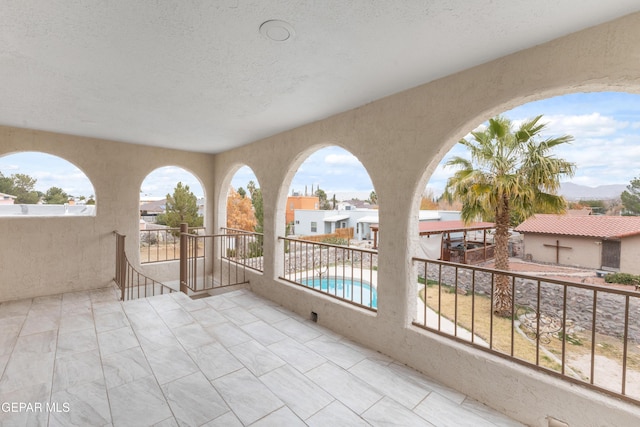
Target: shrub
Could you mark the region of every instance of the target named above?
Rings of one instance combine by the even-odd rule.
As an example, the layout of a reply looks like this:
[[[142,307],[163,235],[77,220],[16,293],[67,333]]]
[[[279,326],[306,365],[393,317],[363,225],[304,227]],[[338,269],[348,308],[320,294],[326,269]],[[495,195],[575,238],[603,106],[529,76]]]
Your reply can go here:
[[[628,285],[632,285],[636,286],[640,285],[640,276],[634,275],[627,273],[613,273],[605,275],[605,282],[610,283],[623,284]]]

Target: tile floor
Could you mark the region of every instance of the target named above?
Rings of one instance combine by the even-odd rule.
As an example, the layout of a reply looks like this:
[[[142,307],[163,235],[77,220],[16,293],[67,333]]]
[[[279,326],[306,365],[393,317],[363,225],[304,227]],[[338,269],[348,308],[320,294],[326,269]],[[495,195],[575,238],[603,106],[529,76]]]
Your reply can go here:
[[[111,288],[96,291],[72,293],[0,304],[0,425],[5,426],[297,426],[512,426],[520,424],[376,352],[358,345],[245,290],[194,300],[181,293],[123,302],[116,301]]]

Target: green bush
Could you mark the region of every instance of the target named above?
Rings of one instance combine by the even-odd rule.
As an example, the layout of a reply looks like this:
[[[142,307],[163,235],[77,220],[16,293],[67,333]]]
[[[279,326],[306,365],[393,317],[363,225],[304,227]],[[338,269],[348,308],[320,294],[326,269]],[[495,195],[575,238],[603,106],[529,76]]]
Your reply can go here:
[[[328,237],[323,239],[321,243],[337,245],[346,246],[348,245],[348,240],[343,238],[333,237]]]
[[[610,283],[623,284],[628,285],[632,285],[636,286],[640,285],[640,276],[634,275],[627,273],[613,273],[605,275],[605,282]]]

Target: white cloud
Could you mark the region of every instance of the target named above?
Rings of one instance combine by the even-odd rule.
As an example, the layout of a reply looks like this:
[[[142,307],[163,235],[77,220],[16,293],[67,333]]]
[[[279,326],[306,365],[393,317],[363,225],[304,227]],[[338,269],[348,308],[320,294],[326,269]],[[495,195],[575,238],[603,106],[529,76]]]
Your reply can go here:
[[[361,165],[361,163],[356,157],[348,153],[343,154],[330,154],[324,157],[324,162],[329,165]]]

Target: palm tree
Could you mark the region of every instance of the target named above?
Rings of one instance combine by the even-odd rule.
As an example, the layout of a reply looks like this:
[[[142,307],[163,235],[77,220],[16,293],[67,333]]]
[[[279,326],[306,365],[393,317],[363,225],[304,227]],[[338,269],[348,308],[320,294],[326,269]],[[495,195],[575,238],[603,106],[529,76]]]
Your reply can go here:
[[[560,186],[560,177],[574,175],[575,164],[554,156],[551,151],[554,147],[572,141],[574,137],[567,135],[543,140],[539,135],[547,124],[539,123],[541,115],[523,123],[514,131],[510,119],[500,116],[490,119],[486,130],[471,133],[472,140],[462,139],[458,142],[469,149],[471,160],[457,156],[447,162],[446,166],[459,167],[454,175],[448,179],[445,194],[450,199],[455,198],[463,203],[461,217],[466,224],[478,219],[495,222],[495,269],[509,271],[508,240],[509,234],[508,230],[512,220],[521,221],[536,213],[562,213],[566,205],[564,198],[556,194]],[[509,276],[496,275],[493,312],[505,318],[512,315],[512,296]]]

